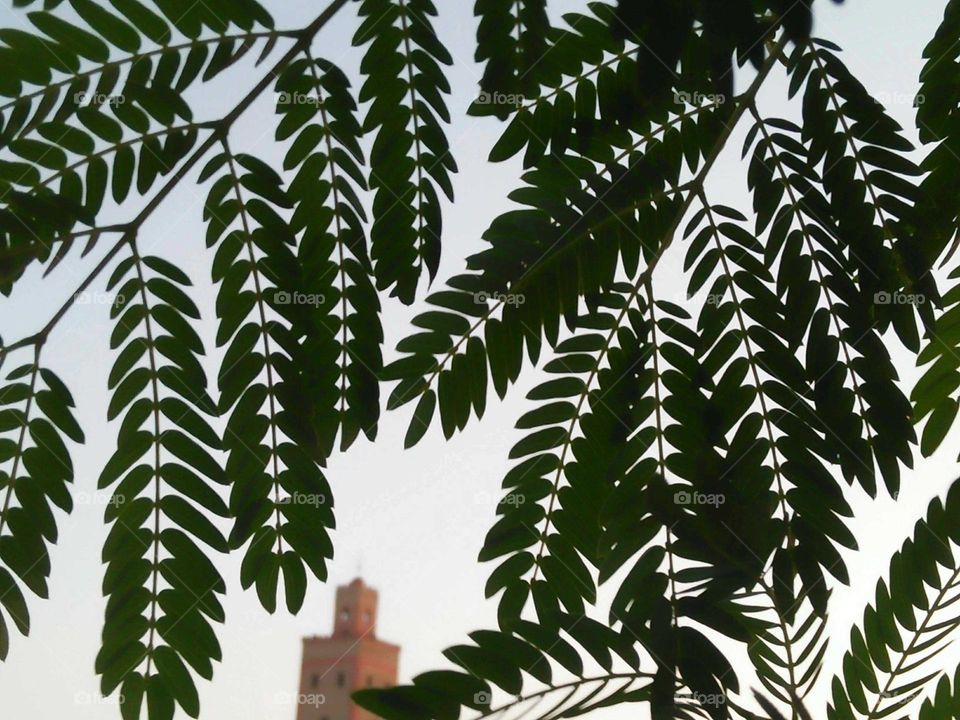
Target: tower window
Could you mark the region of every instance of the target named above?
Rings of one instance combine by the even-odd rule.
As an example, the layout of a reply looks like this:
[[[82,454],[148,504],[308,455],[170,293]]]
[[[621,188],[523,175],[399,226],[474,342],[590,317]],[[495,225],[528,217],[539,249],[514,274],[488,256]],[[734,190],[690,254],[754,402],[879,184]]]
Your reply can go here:
[[[339,672],[337,676],[337,686],[340,687],[344,687],[345,683],[345,675],[343,672]]]
[[[372,687],[374,683],[373,678],[372,676],[368,676],[366,682],[367,687]]]
[[[347,608],[345,608],[341,610],[340,615],[341,620],[346,621],[350,619],[350,610]]]
[[[314,673],[311,677],[311,688],[317,688],[319,684],[320,678],[318,674]]]

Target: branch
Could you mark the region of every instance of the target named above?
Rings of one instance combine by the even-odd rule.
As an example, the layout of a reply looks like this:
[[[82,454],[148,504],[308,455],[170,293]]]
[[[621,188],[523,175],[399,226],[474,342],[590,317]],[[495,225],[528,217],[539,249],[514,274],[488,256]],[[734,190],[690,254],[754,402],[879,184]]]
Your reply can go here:
[[[664,235],[664,240],[647,264],[647,268],[636,280],[634,293],[638,293],[644,284],[650,280],[660,260],[668,248],[672,245],[682,220],[692,205],[693,201],[702,193],[706,180],[716,161],[743,115],[754,102],[759,91],[770,72],[778,61],[786,43],[786,38],[782,37],[774,46],[760,71],[743,95],[736,99],[737,107],[731,112],[730,116],[699,173],[688,185],[692,188],[678,211],[673,223]]]
[[[215,129],[154,196],[134,219],[127,224],[125,233],[85,278],[74,292],[40,331],[11,345],[0,347],[0,359],[12,350],[44,342],[55,326],[71,307],[76,297],[90,286],[123,247],[130,243],[145,222],[201,159],[220,141],[226,138],[233,124],[273,82],[286,65],[309,47],[315,36],[349,0],[332,0],[329,6],[313,21],[298,32],[292,34],[299,38],[288,51],[258,83],[220,120],[214,123]]]
[[[760,71],[748,89],[736,100],[737,106],[731,113],[723,131],[717,139],[700,172],[690,181],[639,200],[634,205],[607,216],[601,221],[574,237],[574,242],[554,256],[554,260],[570,249],[576,241],[608,223],[621,220],[622,216],[642,206],[663,198],[689,191],[687,197],[682,202],[674,221],[665,234],[660,246],[636,281],[631,297],[635,297],[652,275],[663,254],[671,245],[682,220],[703,187],[710,171],[746,110],[753,104],[761,86],[778,61],[787,42],[786,37],[782,37],[776,43]],[[424,392],[432,386],[448,363],[481,326],[506,302],[503,298],[494,302],[471,326],[445,354],[429,374],[424,385],[410,390]],[[516,292],[526,285],[524,281],[529,275],[529,271],[511,286],[511,292]],[[410,396],[401,398],[405,403]]]

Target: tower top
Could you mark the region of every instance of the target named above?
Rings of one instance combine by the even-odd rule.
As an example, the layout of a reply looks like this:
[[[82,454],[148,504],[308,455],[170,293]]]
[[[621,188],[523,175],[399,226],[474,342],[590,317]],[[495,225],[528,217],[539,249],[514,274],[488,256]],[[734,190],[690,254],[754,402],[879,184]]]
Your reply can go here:
[[[375,639],[375,632],[378,595],[377,591],[366,585],[360,577],[356,577],[347,585],[342,585],[337,588],[334,612],[334,626],[333,637],[338,638],[348,637],[354,639],[365,637]]]
[[[336,588],[334,611],[334,627],[331,635],[304,637],[300,679],[300,697],[305,698],[322,698],[322,708],[311,702],[298,702],[296,720],[380,720],[377,716],[357,706],[351,699],[352,692],[362,689],[391,687],[396,685],[400,647],[374,637],[378,597],[377,591],[369,587],[359,576]]]

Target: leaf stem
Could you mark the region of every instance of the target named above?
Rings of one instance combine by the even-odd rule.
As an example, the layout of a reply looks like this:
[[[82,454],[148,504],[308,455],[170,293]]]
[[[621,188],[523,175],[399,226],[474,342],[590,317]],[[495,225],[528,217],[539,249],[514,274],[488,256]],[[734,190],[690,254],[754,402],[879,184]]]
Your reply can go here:
[[[136,243],[136,234],[128,239],[134,261],[144,313],[146,340],[150,369],[150,380],[153,403],[152,413],[154,420],[154,463],[153,536],[152,541],[153,559],[151,569],[151,581],[150,616],[148,640],[146,647],[147,663],[145,677],[149,675],[152,667],[157,618],[158,600],[160,533],[161,475],[160,477],[161,457],[160,405],[158,367],[150,306],[146,290],[146,280],[144,276],[142,262]]]
[[[222,144],[227,158],[244,234],[244,243],[248,251],[250,270],[254,283],[256,303],[260,321],[261,337],[264,350],[264,357],[267,380],[267,396],[270,415],[271,449],[271,458],[273,467],[274,510],[276,521],[278,554],[283,555],[283,543],[280,531],[282,526],[280,489],[279,446],[277,434],[278,414],[276,406],[276,382],[274,377],[273,358],[270,341],[270,326],[267,320],[263,285],[261,281],[248,214],[241,190],[241,184],[234,157],[225,137]]]
[[[413,127],[413,141],[416,160],[416,169],[418,182],[416,193],[419,199],[419,205],[417,209],[418,239],[420,244],[418,277],[425,263],[424,253],[429,252],[424,234],[424,215],[423,208],[426,202],[423,188],[424,184],[423,163],[422,159],[423,151],[422,145],[419,113],[417,107],[417,101],[418,97],[413,69],[413,59],[407,13],[412,11],[408,9],[407,0],[399,0],[400,10],[399,14],[401,22],[404,47],[406,56],[405,64],[408,78],[410,104]]]
[[[241,33],[233,35],[219,35],[207,38],[193,40],[175,45],[167,45],[141,53],[136,53],[124,58],[102,64],[85,71],[70,75],[63,79],[32,92],[24,94],[0,106],[0,113],[4,113],[25,100],[30,100],[43,95],[53,89],[67,86],[79,79],[93,76],[115,67],[136,63],[143,59],[169,52],[176,52],[201,46],[222,42],[228,40],[239,40],[246,42],[263,38],[296,38],[299,31],[285,30]]]
[[[532,577],[530,581],[531,590],[537,579],[549,531],[552,524],[552,517],[554,508],[559,492],[565,466],[565,459],[573,444],[573,434],[581,418],[581,414],[584,405],[591,393],[591,386],[599,373],[604,360],[607,356],[623,320],[637,296],[634,292],[630,297],[624,299],[624,303],[611,329],[608,333],[603,346],[597,353],[596,361],[591,367],[590,372],[578,399],[574,414],[569,423],[552,485],[548,507],[544,516],[545,526],[541,534]]]
[[[666,474],[664,438],[664,426],[662,414],[661,376],[660,363],[660,352],[657,334],[657,322],[655,308],[655,300],[652,287],[652,281],[649,277],[645,285],[648,305],[650,310],[652,354],[654,373],[655,415],[657,427],[657,446],[658,462],[662,479],[666,482]],[[666,530],[666,537],[665,550],[667,555],[670,591],[670,602],[673,625],[675,630],[678,624],[677,597],[672,532],[672,528],[668,526]]]
[[[340,402],[341,428],[343,427],[347,410],[347,363],[349,358],[348,335],[347,278],[344,249],[345,235],[341,213],[341,197],[336,168],[333,140],[335,136],[331,126],[331,121],[324,103],[324,98],[319,98],[318,106],[322,122],[322,127],[327,153],[327,163],[330,179],[330,185],[333,196],[333,217],[336,228],[336,243],[339,261],[338,272],[340,287],[341,323],[341,350],[338,364],[342,371],[340,375]],[[316,63],[308,49],[306,54],[318,96],[323,90],[320,78],[316,71]],[[341,429],[341,439],[345,430]]]

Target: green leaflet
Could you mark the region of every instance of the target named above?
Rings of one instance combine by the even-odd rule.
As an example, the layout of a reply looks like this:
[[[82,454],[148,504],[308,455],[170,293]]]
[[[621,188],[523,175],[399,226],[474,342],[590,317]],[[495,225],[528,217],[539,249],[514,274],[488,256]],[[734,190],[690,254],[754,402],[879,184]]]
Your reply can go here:
[[[814,40],[805,48],[799,48],[792,61],[798,81],[806,77],[803,99],[804,126],[803,139],[810,143],[808,162],[816,168],[822,163],[824,190],[839,231],[851,246],[849,273],[861,276],[860,291],[866,302],[873,298],[873,313],[881,330],[891,324],[902,342],[914,351],[920,347],[915,315],[928,322],[932,316],[932,302],[937,296],[934,282],[927,272],[936,257],[912,241],[912,231],[918,222],[913,206],[921,195],[912,177],[922,174],[920,168],[900,154],[912,150],[912,145],[901,133],[901,129],[835,55],[830,43]],[[923,296],[924,302],[890,302],[886,297],[900,293]],[[866,189],[862,202],[850,202],[850,193],[860,181]],[[887,160],[891,156],[898,160],[892,166]]]
[[[955,204],[950,201],[957,181],[956,166],[945,159],[953,156],[960,144],[957,116],[958,101],[957,90],[952,82],[953,72],[957,65],[957,57],[954,46],[958,32],[958,4],[952,1],[946,3],[942,22],[934,36],[923,50],[924,65],[920,74],[920,86],[916,98],[916,126],[921,142],[927,145],[928,151],[920,166],[927,174],[922,181],[914,220],[918,231],[915,236],[916,250],[926,262],[933,262],[949,246],[948,258],[955,252],[957,241],[957,214]],[[930,103],[925,102],[927,97],[935,99]]]
[[[543,593],[536,608],[562,603],[570,613],[583,613],[585,603],[594,604],[597,592],[588,566],[601,566],[601,525],[599,517],[617,479],[627,468],[634,450],[620,450],[619,445],[632,433],[624,428],[638,427],[653,409],[634,405],[645,384],[649,389],[649,352],[636,334],[644,332],[633,309],[629,288],[618,288],[619,294],[610,296],[593,318],[582,318],[583,324],[611,327],[609,333],[593,333],[595,352],[583,352],[583,334],[574,342],[558,344],[556,357],[543,368],[552,377],[531,390],[527,398],[540,401],[539,408],[524,415],[517,425],[530,431],[512,449],[510,457],[521,460],[504,477],[505,496],[497,506],[498,522],[491,528],[479,557],[486,561],[507,557],[491,578],[487,591],[491,595],[502,587],[500,622],[507,629],[518,619],[524,603],[512,609],[510,604],[520,591],[525,599],[539,578]],[[617,333],[613,331],[627,317],[632,326]],[[541,623],[549,623],[549,617],[540,616]]]
[[[832,337],[827,313],[805,299],[800,306],[790,301],[805,290],[826,293],[798,271],[805,266],[799,257],[792,263],[793,271],[779,276],[787,289],[785,303],[777,283],[765,264],[764,247],[736,222],[743,216],[729,207],[705,205],[685,230],[692,237],[685,263],[686,267],[707,268],[698,285],[687,289],[692,295],[709,282],[708,296],[698,319],[699,339],[695,353],[712,377],[718,378],[714,399],[719,400],[713,419],[720,427],[705,427],[702,432],[718,438],[731,430],[728,425],[757,402],[759,414],[748,414],[743,421],[759,426],[766,450],[745,456],[760,463],[753,482],[766,475],[764,490],[777,494],[779,509],[770,508],[771,516],[779,515],[786,523],[789,550],[811,564],[801,567],[802,587],[811,594],[819,613],[825,612],[824,570],[844,579],[846,570],[834,545],[857,547],[842,519],[852,514],[825,458],[833,458],[846,477],[856,477],[870,493],[876,489],[869,429],[862,431],[854,392],[846,391],[839,343]],[[806,345],[807,371],[793,357],[800,344]],[[910,428],[904,422],[895,437],[910,437]],[[786,251],[799,253],[803,246],[796,242]],[[898,474],[887,482],[895,492]],[[879,443],[875,446],[886,452],[893,448]],[[883,470],[891,469],[881,459],[877,462]]]
[[[53,371],[39,366],[39,349],[32,364],[21,366],[9,372],[0,387],[0,512],[0,623],[4,624],[0,660],[6,659],[8,644],[6,627],[12,626],[25,636],[30,630],[30,615],[23,588],[42,598],[47,597],[47,580],[51,570],[46,547],[58,539],[56,509],[70,513],[74,504],[70,486],[73,481],[73,467],[65,439],[81,444],[85,437],[73,416],[74,401],[69,391]]]
[[[955,714],[960,704],[960,669],[954,675],[951,682],[950,675],[946,673],[941,676],[937,684],[935,695],[924,700],[918,715],[919,720],[947,720],[951,714]]]
[[[207,515],[225,516],[227,507],[207,482],[222,483],[220,466],[211,453],[221,448],[205,417],[216,415],[216,407],[206,392],[206,380],[195,359],[204,349],[186,318],[199,318],[199,311],[187,293],[189,278],[169,263],[158,258],[141,258],[132,240],[130,256],[118,265],[108,284],[128,306],[140,308],[136,323],[118,337],[122,348],[110,376],[114,392],[109,411],[110,419],[123,416],[115,452],[100,477],[100,488],[115,488],[104,517],[111,529],[104,546],[106,610],[101,649],[95,662],[105,696],[121,688],[123,717],[137,717],[145,694],[151,717],[171,716],[175,703],[192,717],[198,717],[199,707],[192,671],[209,678],[211,660],[219,659],[219,646],[203,611],[220,606],[217,597],[226,591],[222,580],[207,557],[207,549],[226,553],[226,540]],[[213,639],[207,648],[167,630],[179,623]],[[113,309],[112,313],[121,327],[131,316]],[[222,613],[214,612],[211,618],[222,622]]]
[[[440,191],[452,202],[453,192],[450,176],[457,168],[442,126],[451,120],[443,96],[451,91],[441,69],[453,60],[434,33],[430,18],[437,14],[432,0],[364,0],[358,10],[363,21],[353,38],[354,46],[367,46],[361,68],[366,78],[359,96],[361,102],[370,101],[363,124],[364,132],[375,133],[370,159],[369,185],[374,192],[372,224],[370,234],[377,290],[388,289],[405,304],[412,304],[423,270],[432,282],[437,273],[441,251],[442,217]]]
[[[324,447],[332,448],[334,436],[339,432],[341,450],[346,450],[361,433],[371,440],[375,439],[379,409],[379,373],[383,364],[381,352],[383,333],[379,320],[380,304],[371,276],[373,272],[364,224],[367,218],[359,197],[367,190],[362,168],[366,160],[360,147],[361,131],[347,77],[329,61],[306,58],[292,64],[277,82],[277,111],[281,118],[276,138],[290,141],[284,168],[296,172],[288,193],[296,205],[291,220],[291,230],[299,235],[298,259],[306,282],[301,291],[325,300],[317,321],[325,330],[310,349],[317,361],[323,359],[324,365],[316,369],[324,388],[315,398],[317,416],[332,418],[322,429]]]
[[[301,197],[283,188],[281,178],[267,165],[251,155],[232,156],[227,148],[222,156],[214,157],[204,174],[226,171],[212,186],[205,208],[206,217],[220,220],[209,228],[207,246],[217,249],[213,278],[220,283],[217,307],[219,321],[218,344],[226,348],[218,379],[221,412],[228,418],[221,444],[226,451],[225,482],[230,485],[229,511],[234,521],[228,540],[231,549],[245,548],[240,580],[244,588],[254,585],[263,606],[272,613],[276,608],[281,566],[288,609],[295,613],[304,599],[304,563],[318,579],[326,579],[326,561],[333,555],[326,529],[333,527],[332,494],[319,466],[331,452],[338,427],[330,418],[339,400],[339,364],[343,349],[331,320],[337,301],[332,285],[317,286],[305,255],[324,250],[319,244],[321,228],[307,221],[307,233],[302,241],[279,213],[301,202]],[[330,365],[318,361],[329,357]]]

